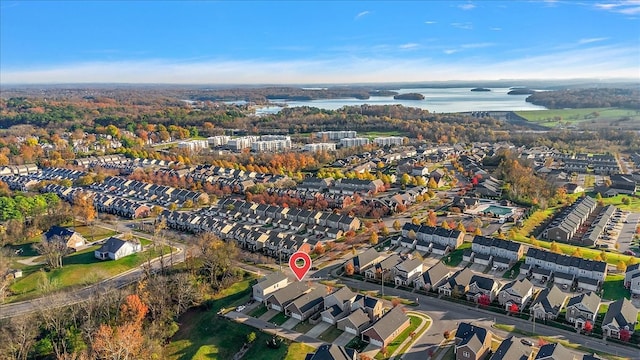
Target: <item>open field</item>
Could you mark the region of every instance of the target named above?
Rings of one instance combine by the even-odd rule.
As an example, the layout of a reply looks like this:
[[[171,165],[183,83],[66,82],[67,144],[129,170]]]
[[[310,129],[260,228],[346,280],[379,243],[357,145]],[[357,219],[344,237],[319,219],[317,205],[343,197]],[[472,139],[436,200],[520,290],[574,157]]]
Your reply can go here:
[[[602,200],[605,205],[613,205],[625,211],[636,212],[640,212],[640,197],[635,197],[628,195],[618,195],[613,197],[603,197]],[[629,204],[627,205],[623,203],[623,198],[629,199]],[[594,196],[596,194],[588,194]]]
[[[75,227],[75,230],[71,227],[69,228],[81,234],[88,242],[97,241],[113,236],[117,234],[115,231],[97,226],[80,225]]]
[[[586,108],[582,109],[560,109],[528,111],[521,111],[515,112],[520,116],[530,121],[546,127],[569,126],[576,126],[589,124],[589,126],[609,126],[607,125],[629,128],[636,128],[640,127],[640,112],[629,109],[607,108]]]
[[[304,359],[305,355],[313,350],[310,346],[304,344],[284,342],[278,349],[272,349],[266,346],[266,341],[271,340],[271,335],[261,332],[254,328],[228,320],[217,315],[218,311],[228,308],[232,308],[247,301],[251,293],[252,277],[248,277],[241,281],[236,283],[231,287],[223,291],[210,300],[207,308],[192,309],[179,318],[180,328],[167,347],[165,355],[168,359],[178,360],[231,359],[235,353],[240,350],[251,332],[256,334],[256,339],[243,358],[250,359],[281,360],[281,359],[298,360]]]
[[[52,291],[77,286],[92,284],[142,265],[149,257],[153,258],[158,256],[159,252],[155,250],[147,250],[140,253],[130,255],[116,261],[110,260],[102,261],[95,258],[94,251],[101,246],[95,245],[63,258],[63,267],[46,272],[43,265],[23,266],[23,277],[16,280],[9,288],[14,295],[9,297],[9,302],[25,300],[36,297],[47,291]],[[169,251],[170,247],[166,246],[165,253]]]

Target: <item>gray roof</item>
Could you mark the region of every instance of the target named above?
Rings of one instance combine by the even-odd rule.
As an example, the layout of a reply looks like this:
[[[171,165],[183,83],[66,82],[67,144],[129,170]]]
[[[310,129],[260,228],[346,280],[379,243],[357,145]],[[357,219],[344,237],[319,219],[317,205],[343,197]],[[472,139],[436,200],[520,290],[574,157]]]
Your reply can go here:
[[[573,356],[565,347],[558,343],[551,343],[543,345],[539,350],[535,358],[535,360],[540,360],[549,359],[560,360],[573,359]]]
[[[518,338],[512,336],[502,341],[500,345],[496,350],[489,360],[528,360],[528,356],[531,352],[531,349],[527,346],[523,345]]]
[[[285,304],[293,300],[310,289],[305,283],[299,282],[294,282],[283,288],[277,291],[272,294],[266,299],[268,300],[273,298],[281,304]]]
[[[355,360],[358,354],[356,350],[333,344],[322,344],[313,355],[307,357],[307,359],[312,360]]]
[[[584,293],[570,298],[567,304],[567,308],[571,306],[575,306],[581,304],[592,313],[597,313],[601,300],[601,298],[593,292]]]
[[[369,329],[373,328],[380,335],[382,339],[386,339],[394,332],[404,323],[409,320],[406,314],[403,312],[401,307],[396,306],[389,311],[385,314],[371,327]]]
[[[512,290],[510,291],[520,296],[524,296],[527,293],[533,288],[533,284],[526,278],[519,280],[515,280],[505,285],[501,290],[502,291]]]
[[[124,240],[114,237],[110,237],[97,251],[104,253],[115,253],[123,246],[128,243],[130,243],[130,241]]]
[[[283,272],[277,271],[267,275],[259,280],[259,282],[254,286],[257,286],[261,288],[266,288],[271,286],[283,280],[287,279],[287,277]]]
[[[423,274],[424,283],[433,285],[436,284],[446,277],[450,272],[449,268],[441,262],[437,262],[437,263],[427,270]]]
[[[552,313],[556,315],[559,313],[566,298],[566,296],[558,287],[554,285],[551,289],[547,288],[541,291],[535,301],[531,306],[532,307],[540,303],[543,307],[546,313]]]
[[[620,328],[624,328],[626,326],[630,326],[630,329],[633,330],[632,324],[634,324],[637,322],[638,310],[628,299],[622,298],[610,304],[608,309],[602,322],[603,326],[607,324],[614,323]]]

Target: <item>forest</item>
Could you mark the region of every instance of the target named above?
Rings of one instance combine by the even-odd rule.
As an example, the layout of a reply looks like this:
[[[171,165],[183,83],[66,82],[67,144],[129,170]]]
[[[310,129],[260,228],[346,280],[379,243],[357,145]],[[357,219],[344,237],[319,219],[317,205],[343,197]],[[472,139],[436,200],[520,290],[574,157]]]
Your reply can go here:
[[[526,101],[536,105],[544,106],[550,109],[575,108],[603,108],[614,107],[640,110],[640,90],[637,88],[590,88],[588,89],[574,89],[550,91],[538,91],[527,97]]]

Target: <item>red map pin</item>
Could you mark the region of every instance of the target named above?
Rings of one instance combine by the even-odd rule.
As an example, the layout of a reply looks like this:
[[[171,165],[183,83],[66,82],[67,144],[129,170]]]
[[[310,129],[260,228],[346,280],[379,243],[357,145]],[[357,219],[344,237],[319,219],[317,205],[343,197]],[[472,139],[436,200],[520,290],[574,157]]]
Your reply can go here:
[[[307,253],[302,251],[298,251],[291,256],[289,260],[289,265],[298,280],[301,281],[308,272],[311,267],[312,262],[310,257]],[[299,267],[297,262],[301,259],[304,263]]]

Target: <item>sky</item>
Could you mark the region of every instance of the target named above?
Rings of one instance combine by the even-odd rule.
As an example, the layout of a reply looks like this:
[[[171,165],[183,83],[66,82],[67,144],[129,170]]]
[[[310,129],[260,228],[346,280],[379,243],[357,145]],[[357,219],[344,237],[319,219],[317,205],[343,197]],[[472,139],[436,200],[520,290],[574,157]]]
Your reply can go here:
[[[530,1],[224,1],[22,1],[0,0],[0,84],[91,83],[252,84],[336,84],[390,82],[418,82],[460,80],[618,78],[640,80],[640,0]]]

